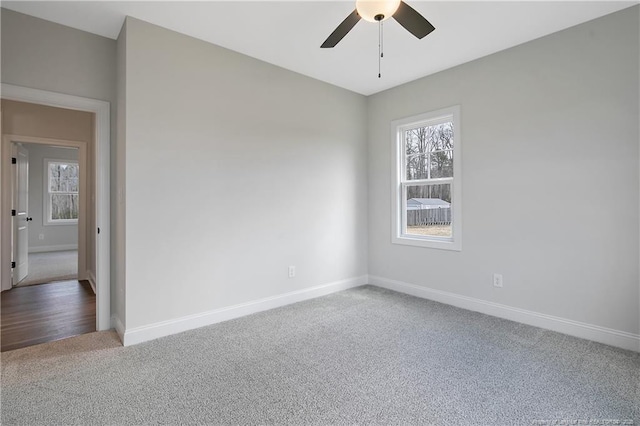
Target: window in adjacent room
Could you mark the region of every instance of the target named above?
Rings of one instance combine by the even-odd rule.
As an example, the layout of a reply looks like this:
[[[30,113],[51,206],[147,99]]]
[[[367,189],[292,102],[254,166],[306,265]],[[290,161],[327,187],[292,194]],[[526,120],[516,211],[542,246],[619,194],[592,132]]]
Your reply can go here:
[[[64,160],[45,160],[46,176],[45,210],[44,212],[45,224],[77,224],[79,208],[79,166],[76,161]]]
[[[453,250],[461,250],[461,167],[460,108],[456,106],[403,119],[392,122],[392,134],[394,158],[393,183],[392,239],[394,243]]]

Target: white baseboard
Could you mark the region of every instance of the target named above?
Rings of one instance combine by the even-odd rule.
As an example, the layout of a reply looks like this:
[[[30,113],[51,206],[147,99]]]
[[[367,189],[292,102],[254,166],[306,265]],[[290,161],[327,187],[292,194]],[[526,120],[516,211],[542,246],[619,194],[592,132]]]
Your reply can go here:
[[[86,273],[87,279],[89,282],[93,291],[94,295],[96,294],[96,279],[92,271],[87,271]]]
[[[121,338],[125,346],[136,344],[189,330],[229,320],[302,301],[311,299],[355,287],[367,284],[367,275],[334,282],[270,297],[223,308],[148,325],[125,330]],[[119,325],[116,323],[116,331]]]
[[[30,246],[28,251],[31,253],[52,252],[57,251],[78,250],[78,244],[70,244],[68,245],[63,245],[41,246]]]
[[[403,293],[486,314],[518,322],[609,345],[629,350],[640,352],[640,335],[571,320],[517,308],[429,288],[376,276],[369,275],[369,284]]]
[[[125,329],[121,321],[116,315],[112,315],[111,318],[111,327],[115,329],[119,337],[121,342],[124,342],[124,339]]]

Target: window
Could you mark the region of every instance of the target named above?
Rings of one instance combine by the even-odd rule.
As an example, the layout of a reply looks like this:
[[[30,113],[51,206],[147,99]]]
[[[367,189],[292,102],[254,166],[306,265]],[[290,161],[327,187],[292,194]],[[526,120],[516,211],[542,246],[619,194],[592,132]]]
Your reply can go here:
[[[461,251],[461,145],[459,119],[460,111],[459,106],[453,107],[392,122],[393,160],[393,180],[392,243]]]
[[[47,190],[45,194],[44,212],[45,224],[77,224],[79,207],[79,166],[77,162],[66,160],[45,160],[45,183]]]

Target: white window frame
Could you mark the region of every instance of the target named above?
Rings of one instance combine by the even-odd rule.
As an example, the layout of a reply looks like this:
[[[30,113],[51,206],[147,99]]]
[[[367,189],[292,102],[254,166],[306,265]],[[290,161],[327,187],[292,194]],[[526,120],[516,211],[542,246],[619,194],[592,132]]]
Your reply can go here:
[[[51,163],[55,163],[74,164],[79,167],[79,162],[76,160],[44,158],[44,170],[43,201],[43,226],[72,225],[78,225],[78,219],[63,219],[51,220],[51,197],[49,177],[49,168]]]
[[[391,126],[392,154],[392,229],[391,233],[392,243],[406,245],[447,250],[462,251],[462,190],[461,186],[462,178],[462,142],[460,127],[460,106],[453,106],[443,109],[392,121]],[[417,127],[435,125],[452,120],[454,133],[453,152],[453,177],[415,180],[407,180],[405,153],[404,131]],[[406,211],[407,207],[406,192],[407,185],[450,184],[452,197],[452,237],[424,236],[406,233]]]

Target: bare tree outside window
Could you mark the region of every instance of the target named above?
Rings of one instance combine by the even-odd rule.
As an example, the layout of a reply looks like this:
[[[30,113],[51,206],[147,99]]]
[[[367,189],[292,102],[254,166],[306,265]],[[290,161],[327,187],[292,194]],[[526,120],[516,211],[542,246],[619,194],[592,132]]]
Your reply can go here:
[[[50,202],[49,217],[49,221],[66,221],[78,219],[79,203],[79,164],[72,162],[50,161],[48,164],[48,189]]]

